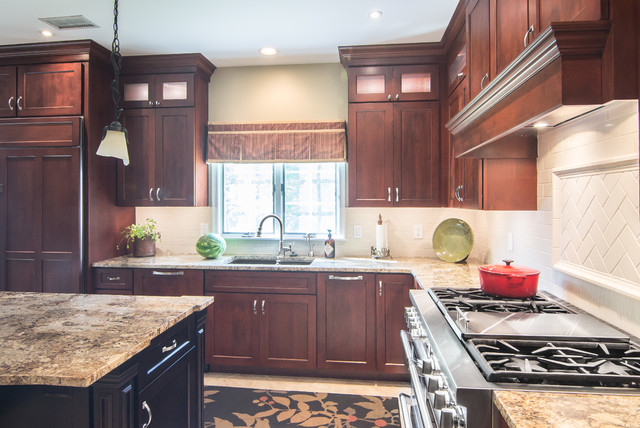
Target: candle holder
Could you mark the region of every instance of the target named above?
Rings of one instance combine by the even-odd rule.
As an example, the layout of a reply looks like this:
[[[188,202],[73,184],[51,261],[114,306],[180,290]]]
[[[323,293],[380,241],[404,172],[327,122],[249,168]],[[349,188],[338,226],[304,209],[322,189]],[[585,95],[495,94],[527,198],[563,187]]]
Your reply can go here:
[[[371,255],[373,259],[381,259],[392,258],[390,252],[389,248],[376,249],[374,246],[371,246]]]

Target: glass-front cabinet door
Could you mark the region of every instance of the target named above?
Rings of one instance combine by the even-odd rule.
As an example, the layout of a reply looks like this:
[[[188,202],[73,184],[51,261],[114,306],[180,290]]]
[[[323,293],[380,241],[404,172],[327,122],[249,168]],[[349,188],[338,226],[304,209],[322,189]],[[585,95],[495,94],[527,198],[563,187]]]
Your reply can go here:
[[[158,74],[154,75],[121,76],[122,86],[122,94],[123,106],[126,108],[151,108],[174,107],[189,107],[194,105],[194,78],[193,74]]]
[[[434,65],[408,65],[404,66],[356,67],[349,68],[349,102],[370,102],[432,100],[438,99],[438,67]]]

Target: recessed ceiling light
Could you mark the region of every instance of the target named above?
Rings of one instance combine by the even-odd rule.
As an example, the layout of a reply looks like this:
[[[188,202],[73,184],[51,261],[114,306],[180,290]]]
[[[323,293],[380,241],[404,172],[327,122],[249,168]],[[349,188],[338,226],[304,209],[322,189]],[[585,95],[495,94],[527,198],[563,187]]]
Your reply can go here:
[[[260,50],[260,52],[261,54],[267,56],[272,56],[277,54],[278,52],[275,48],[271,47],[265,47]]]
[[[380,18],[383,14],[383,12],[378,10],[374,10],[369,13],[369,17],[374,20]]]
[[[47,30],[43,30],[40,32],[42,36],[47,37],[52,37],[53,35],[53,33],[51,31]]]

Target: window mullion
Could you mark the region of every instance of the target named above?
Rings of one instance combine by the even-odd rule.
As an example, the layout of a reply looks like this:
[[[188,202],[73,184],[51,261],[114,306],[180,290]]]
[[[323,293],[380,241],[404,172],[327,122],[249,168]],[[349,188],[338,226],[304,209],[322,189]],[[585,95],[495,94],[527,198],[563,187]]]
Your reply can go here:
[[[274,204],[275,214],[279,216],[284,222],[284,201],[285,197],[284,192],[284,168],[282,163],[277,163],[279,164],[274,164]]]

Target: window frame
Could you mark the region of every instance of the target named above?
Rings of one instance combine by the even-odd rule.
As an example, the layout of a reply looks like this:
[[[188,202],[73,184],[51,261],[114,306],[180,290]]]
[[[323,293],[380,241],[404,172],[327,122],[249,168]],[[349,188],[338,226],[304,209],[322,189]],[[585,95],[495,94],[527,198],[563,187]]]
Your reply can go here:
[[[224,238],[239,239],[252,239],[254,231],[250,231],[243,233],[235,233],[223,232],[223,214],[224,210],[223,179],[223,170],[225,163],[209,164],[210,199],[212,202],[212,222],[214,232],[221,234]],[[337,175],[338,181],[336,191],[336,201],[338,212],[336,213],[338,230],[332,230],[332,234],[335,239],[344,239],[345,235],[346,222],[345,218],[346,204],[346,162],[335,162],[337,169]],[[274,182],[273,197],[276,214],[284,221],[284,204],[285,200],[284,189],[284,163],[280,163],[274,162],[269,164],[273,166]],[[284,239],[304,239],[304,233],[284,233]],[[279,234],[276,232],[272,234],[262,234],[265,239],[279,239]],[[280,191],[276,191],[279,187]],[[256,231],[258,226],[256,223]]]

